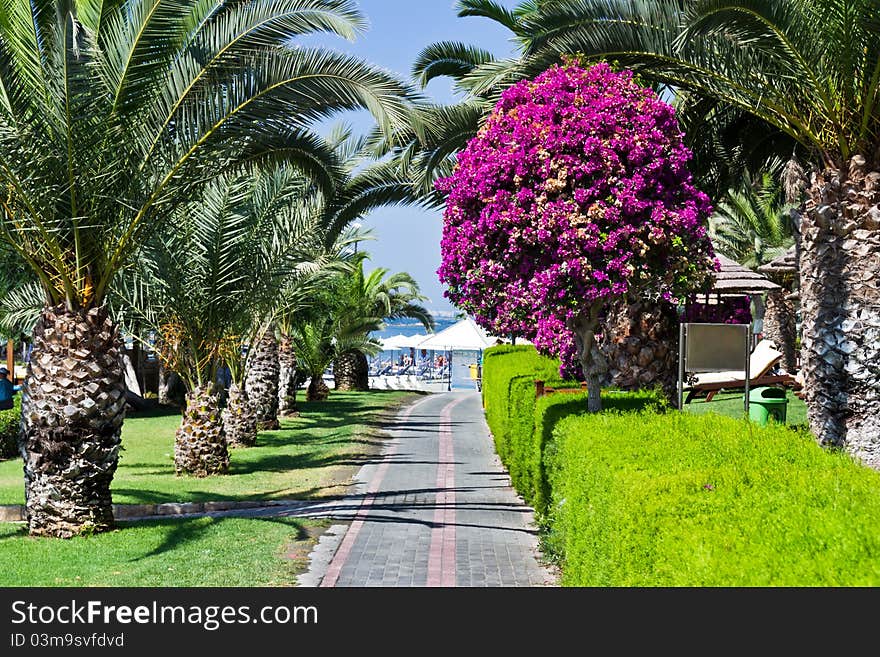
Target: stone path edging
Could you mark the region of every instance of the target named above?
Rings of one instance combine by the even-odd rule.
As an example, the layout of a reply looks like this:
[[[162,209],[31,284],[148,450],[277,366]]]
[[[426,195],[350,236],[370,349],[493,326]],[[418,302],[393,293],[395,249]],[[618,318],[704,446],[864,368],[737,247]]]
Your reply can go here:
[[[140,504],[114,504],[113,509],[115,520],[129,520],[161,517],[186,516],[231,511],[283,508],[293,508],[303,506],[312,506],[321,501],[311,500],[275,500],[271,501],[217,501],[174,503]],[[25,505],[0,505],[0,522],[18,522],[26,520]]]

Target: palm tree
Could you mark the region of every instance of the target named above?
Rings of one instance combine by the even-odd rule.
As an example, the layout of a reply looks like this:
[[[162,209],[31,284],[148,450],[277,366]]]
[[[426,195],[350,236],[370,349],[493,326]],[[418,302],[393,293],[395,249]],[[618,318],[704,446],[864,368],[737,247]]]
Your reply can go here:
[[[147,314],[141,312],[139,326],[161,334],[159,353],[164,364],[180,374],[187,385],[187,408],[178,431],[175,454],[178,472],[202,476],[224,472],[228,463],[226,444],[249,447],[255,443],[260,420],[248,398],[247,385],[254,355],[243,356],[244,346],[264,343],[278,308],[303,307],[302,296],[315,293],[321,281],[349,269],[334,253],[325,251],[323,230],[312,214],[301,209],[310,192],[310,183],[292,166],[278,166],[248,177],[218,177],[195,202],[182,206],[165,235],[147,246],[141,266],[144,279],[150,282]],[[220,421],[218,371],[224,365],[229,368],[228,403]],[[291,295],[287,290],[295,284],[299,295]],[[336,250],[348,248],[345,242]]]
[[[254,343],[252,350],[248,357],[248,373],[243,387],[250,401],[250,408],[256,422],[257,429],[264,430],[278,429],[280,425],[278,420],[279,402],[279,380],[280,376],[279,355],[279,345],[275,325],[271,324],[265,330],[259,340]]]
[[[737,188],[729,189],[725,197],[718,203],[715,211],[709,220],[710,236],[717,251],[747,267],[755,269],[784,254],[794,245],[795,226],[791,216],[796,204],[786,202],[782,181],[783,163],[776,161],[770,168],[753,177],[748,175],[742,177]],[[775,342],[783,353],[783,367],[789,372],[795,371],[797,363],[795,346],[796,336],[795,310],[783,289],[766,294],[763,335]]]
[[[794,228],[790,212],[795,208],[785,201],[778,175],[766,170],[753,181],[747,176],[741,181],[738,189],[729,189],[727,195],[717,203],[715,211],[709,220],[710,236],[716,251],[753,270],[783,254],[794,245]]]
[[[296,406],[296,394],[298,386],[297,375],[297,361],[293,341],[290,336],[290,328],[286,325],[278,325],[280,336],[278,347],[279,376],[278,395],[278,413],[282,416],[294,417],[298,415],[298,410]]]
[[[326,314],[320,318],[316,316],[294,325],[291,331],[291,336],[297,355],[299,367],[311,378],[306,395],[307,401],[324,401],[329,395],[329,389],[323,379],[323,374],[333,360],[343,353],[354,350],[372,355],[380,351],[381,347],[376,341],[362,334],[339,339],[336,325],[332,316]]]
[[[350,57],[325,50],[289,47],[292,37],[322,31],[353,37],[365,24],[350,0],[151,1],[65,2],[42,0],[8,0],[0,8],[0,179],[4,192],[0,212],[0,232],[39,277],[46,303],[33,334],[34,351],[25,386],[23,432],[27,510],[30,534],[66,537],[86,531],[104,531],[113,525],[110,486],[118,460],[125,391],[118,335],[104,302],[114,276],[183,201],[220,170],[248,169],[261,161],[294,160],[326,181],[308,125],[336,110],[366,107],[386,130],[405,122],[410,92],[384,72]]]
[[[407,273],[390,274],[387,269],[379,268],[365,276],[363,269],[364,256],[357,265],[353,275],[345,280],[340,287],[336,305],[337,339],[351,341],[358,338],[366,338],[370,332],[382,330],[385,326],[385,321],[407,318],[416,319],[429,331],[434,330],[434,318],[420,303],[427,298],[420,294],[417,282]],[[340,352],[334,363],[335,388],[342,390],[365,390],[369,389],[367,354],[354,347]]]

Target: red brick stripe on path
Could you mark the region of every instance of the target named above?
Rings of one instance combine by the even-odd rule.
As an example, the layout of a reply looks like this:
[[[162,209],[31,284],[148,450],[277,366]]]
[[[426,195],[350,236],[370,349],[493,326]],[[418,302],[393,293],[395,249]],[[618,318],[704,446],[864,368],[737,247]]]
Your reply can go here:
[[[344,537],[342,542],[334,556],[320,585],[322,587],[335,587],[344,566],[372,505],[381,486],[390,464],[388,458],[395,454],[400,442],[395,440],[385,454],[385,458],[378,468],[368,486],[354,519]],[[401,416],[401,422],[406,421],[414,410],[430,400],[430,396],[409,407]]]
[[[439,431],[439,453],[437,477],[436,509],[434,513],[426,587],[456,587],[455,499],[455,469],[453,435],[451,420],[453,408],[465,400],[461,398],[446,405],[442,410]]]

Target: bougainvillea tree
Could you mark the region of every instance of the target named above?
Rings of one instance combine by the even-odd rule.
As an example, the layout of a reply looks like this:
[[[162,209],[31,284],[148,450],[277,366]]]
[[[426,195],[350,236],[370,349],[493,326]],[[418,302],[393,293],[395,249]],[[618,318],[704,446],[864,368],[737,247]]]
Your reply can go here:
[[[459,155],[454,174],[438,182],[438,189],[447,195],[439,274],[449,300],[472,313],[480,324],[497,334],[516,334],[530,338],[542,351],[563,356],[574,340],[588,386],[590,411],[600,410],[600,383],[607,366],[594,340],[605,304],[626,294],[669,299],[704,287],[711,270],[717,266],[704,223],[711,209],[708,198],[694,187],[687,165],[690,158],[672,108],[650,90],[640,86],[629,71],[616,72],[604,62],[587,69],[572,61],[508,88],[476,137]]]

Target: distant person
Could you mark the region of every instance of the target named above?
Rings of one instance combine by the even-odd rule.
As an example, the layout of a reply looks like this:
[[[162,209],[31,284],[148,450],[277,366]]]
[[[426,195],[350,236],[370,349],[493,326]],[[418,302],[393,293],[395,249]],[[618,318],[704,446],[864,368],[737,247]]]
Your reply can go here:
[[[13,398],[20,388],[14,385],[9,379],[9,370],[5,367],[0,367],[0,410],[7,410],[12,409],[14,405]]]

